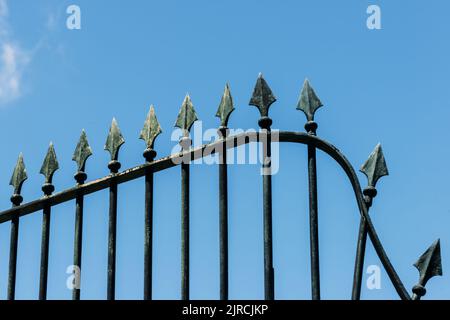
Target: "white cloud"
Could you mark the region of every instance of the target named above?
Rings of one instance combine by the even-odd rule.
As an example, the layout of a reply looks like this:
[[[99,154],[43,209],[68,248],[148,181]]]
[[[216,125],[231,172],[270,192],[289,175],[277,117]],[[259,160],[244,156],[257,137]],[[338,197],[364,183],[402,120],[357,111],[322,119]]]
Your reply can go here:
[[[23,71],[29,60],[29,55],[22,50],[19,45],[15,44],[14,40],[10,35],[10,28],[8,20],[8,9],[7,0],[0,0],[0,105],[6,104],[17,98],[21,95],[21,83]]]
[[[27,64],[28,60],[27,55],[22,52],[19,48],[14,46],[10,43],[3,43],[1,48],[0,63],[1,68],[0,71],[0,105],[11,101],[19,97],[21,92],[21,78],[24,66]]]
[[[4,16],[8,15],[8,7],[6,1],[7,0],[0,0],[0,16]]]

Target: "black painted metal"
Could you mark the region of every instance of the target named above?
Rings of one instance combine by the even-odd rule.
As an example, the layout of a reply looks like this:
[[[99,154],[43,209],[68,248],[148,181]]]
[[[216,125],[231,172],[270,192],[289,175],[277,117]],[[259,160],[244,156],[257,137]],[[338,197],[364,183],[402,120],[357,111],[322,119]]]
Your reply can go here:
[[[355,262],[355,268],[353,280],[352,296],[352,300],[360,300],[361,292],[362,280],[364,263],[364,259],[366,250],[367,234],[367,226],[364,218],[360,218],[360,224],[358,234],[357,250]],[[369,212],[370,207],[367,205],[367,211]]]
[[[111,160],[108,165],[111,173],[111,178],[109,188],[109,212],[108,235],[108,255],[107,278],[107,300],[115,300],[116,265],[116,249],[117,227],[117,192],[118,184],[116,179],[116,175],[121,167],[118,157],[119,150],[125,141],[122,135],[115,119],[113,119],[107,140],[105,144],[105,150],[109,151],[111,156]]]
[[[219,155],[219,232],[219,240],[220,262],[220,300],[228,300],[228,188],[227,165],[227,149],[223,142]],[[228,131],[226,127],[220,127],[219,132],[221,139],[226,138]]]
[[[74,240],[74,267],[79,268],[80,272],[78,275],[76,272],[74,269],[75,276],[81,277],[82,248],[83,211],[84,196],[79,195],[76,199],[75,223]],[[75,280],[74,287],[72,293],[72,300],[80,300],[80,288],[76,286],[81,280],[81,278]]]
[[[272,240],[272,182],[271,159],[271,129],[272,121],[268,116],[270,106],[276,101],[276,99],[267,83],[261,73],[257,80],[252,97],[249,104],[257,107],[260,113],[261,117],[258,122],[265,138],[262,142],[263,154],[263,162],[262,166],[263,174],[263,216],[264,270],[265,300],[273,300],[275,296],[274,289],[273,245]]]
[[[108,259],[107,282],[107,300],[115,300],[115,292],[116,258],[116,243],[117,221],[117,183],[113,180],[110,185],[109,198],[109,213],[108,236]]]
[[[267,132],[266,140],[262,142],[263,148],[263,206],[264,250],[264,271],[265,293],[265,300],[274,300],[274,278],[273,255],[272,226],[272,184],[271,161],[271,145],[270,124],[267,126],[261,125]]]
[[[115,300],[115,291],[116,269],[116,254],[117,220],[117,187],[118,189],[117,181],[113,179],[110,184],[109,197],[109,213],[108,236],[108,252],[107,287],[107,300]],[[116,171],[110,168],[113,175]],[[109,164],[114,164],[119,162],[112,162]]]
[[[50,233],[51,211],[51,204],[44,200],[43,209],[42,231],[41,246],[40,274],[39,295],[39,300],[46,300],[47,298],[48,263],[49,255],[49,241]],[[45,159],[40,172],[45,176],[45,184],[41,187],[45,198],[48,198],[53,192],[55,188],[52,183],[53,174],[59,167],[56,157],[56,154],[52,143],[51,142]]]
[[[183,157],[181,164],[181,300],[190,300],[190,205],[189,201],[190,185],[190,157]],[[189,136],[189,131],[194,123],[198,118],[194,109],[190,96],[186,95],[179,112],[175,126],[181,129],[183,133],[183,136],[179,142],[182,153],[191,148],[192,142]]]
[[[181,233],[181,300],[190,300],[190,288],[189,269],[190,257],[189,253],[190,251],[189,247],[190,241],[189,230],[190,232],[189,223],[190,225],[189,213],[190,215],[189,208],[189,180],[190,168],[188,163],[182,163],[181,166]]]
[[[39,300],[47,300],[47,291],[48,269],[49,247],[49,239],[51,212],[50,206],[45,204],[43,211],[42,233],[41,246],[40,278],[39,291]]]
[[[311,270],[311,282],[312,300],[320,300],[320,268],[319,259],[318,218],[317,184],[316,152],[316,148],[312,145],[308,145],[308,172],[309,194],[309,209],[310,231],[310,248]],[[305,128],[308,134],[315,137],[318,125],[314,120],[315,112],[323,105],[310,84],[309,80],[306,79],[303,86],[297,106],[297,110],[303,111],[307,118],[307,122]]]
[[[185,160],[181,165],[181,300],[190,300],[190,200],[190,166],[188,158],[185,158]],[[191,142],[187,136],[179,140],[183,150],[189,149]]]
[[[135,167],[120,173],[113,177],[111,175],[103,178],[83,185],[77,188],[72,188],[54,195],[49,196],[48,198],[36,200],[4,211],[0,214],[0,222],[10,221],[15,216],[23,216],[42,209],[46,203],[52,206],[75,199],[77,193],[86,195],[109,187],[113,179],[118,184],[139,178],[144,176],[146,171],[150,168],[155,172],[167,169],[175,166],[181,162],[181,159],[188,158],[193,160],[198,159],[203,156],[205,149],[212,150],[210,154],[214,154],[215,151],[223,141],[217,141],[208,145],[204,145],[190,150],[154,161],[150,163]],[[300,132],[291,132],[279,131],[279,138],[280,142],[297,143],[312,145],[331,156],[342,168],[348,177],[351,185],[354,191],[360,214],[366,219],[367,223],[368,233],[376,251],[387,273],[397,292],[402,299],[410,299],[410,297],[392,265],[389,260],[367,212],[363,194],[355,171],[343,154],[337,148],[325,141],[317,137]],[[227,149],[234,148],[252,141],[260,141],[266,138],[264,132],[249,132],[241,134],[234,135],[227,138],[225,142]]]
[[[8,283],[8,299],[15,299],[15,287],[19,223],[20,217],[43,209],[39,300],[47,299],[47,287],[51,207],[72,200],[76,201],[74,251],[74,265],[81,268],[83,215],[83,196],[108,188],[110,195],[108,243],[107,299],[115,300],[117,208],[118,185],[145,176],[145,231],[144,254],[144,299],[152,299],[153,177],[155,173],[179,165],[181,170],[181,298],[189,301],[189,188],[189,170],[191,161],[219,152],[219,238],[220,260],[220,299],[228,300],[228,226],[227,161],[226,150],[254,141],[261,143],[264,157],[262,166],[263,176],[264,272],[265,300],[275,299],[272,233],[271,120],[268,116],[269,107],[277,100],[261,74],[257,81],[250,104],[258,107],[261,117],[258,123],[262,131],[228,136],[227,123],[230,114],[234,108],[228,84],[225,89],[217,114],[221,121],[219,132],[223,135],[217,141],[192,149],[188,131],[197,118],[189,95],[184,100],[175,125],[183,130],[183,136],[180,141],[181,152],[155,161],[156,153],[153,149],[154,139],[162,132],[152,106],[146,120],[140,138],[146,141],[147,148],[144,153],[146,163],[119,173],[118,151],[124,140],[114,118],[105,146],[112,156],[108,166],[111,172],[109,176],[87,183],[84,168],[86,160],[92,153],[83,130],[73,159],[79,165],[75,178],[78,184],[74,187],[53,195],[52,176],[59,167],[52,143],[40,171],[46,178],[43,188],[44,198],[23,204],[20,189],[27,176],[21,155],[11,180],[15,189],[11,200],[13,207],[0,213],[0,223],[11,221],[10,261]],[[332,145],[316,136],[317,125],[314,121],[314,113],[323,105],[306,79],[297,108],[305,113],[308,121],[305,126],[307,133],[289,132],[278,132],[279,142],[307,144],[308,148],[308,162],[310,217],[311,274],[312,299],[320,299],[318,221],[316,149],[323,151],[334,159],[345,172],[353,189],[361,218],[358,239],[352,295],[352,299],[360,299],[366,242],[368,235],[383,266],[400,298],[419,300],[426,292],[425,285],[430,278],[442,274],[439,239],[423,254],[415,264],[420,274],[419,283],[413,287],[413,297],[409,295],[385,252],[368,212],[376,193],[375,184],[380,177],[388,173],[381,150],[379,145],[360,170],[368,176],[368,187],[362,191],[354,169],[340,151]],[[80,290],[76,288],[73,292],[73,300],[80,300]]]
[[[153,172],[150,167],[145,173],[145,215],[144,248],[144,300],[152,300],[152,278],[153,256]],[[155,139],[162,131],[155,114],[154,106],[152,105],[145,121],[143,129],[141,131],[140,138],[146,142],[147,149],[144,151],[143,155],[147,163],[153,162],[157,154],[153,147]]]
[[[7,300],[15,300],[16,275],[17,259],[18,242],[19,228],[20,218],[17,216],[11,220],[10,245],[9,272],[8,277],[8,283]],[[28,177],[27,176],[22,154],[20,154],[12,176],[10,183],[14,188],[14,192],[10,199],[14,208],[18,206],[23,202],[23,197],[20,195],[22,186],[24,182]]]
[[[419,282],[413,288],[413,293],[412,300],[420,300],[426,293],[425,285],[432,277],[437,276],[442,276],[441,254],[440,245],[440,239],[438,239],[430,246],[418,260],[414,265],[418,270],[420,275]]]
[[[384,156],[382,151],[381,144],[378,144],[367,160],[362,166],[360,170],[362,172],[368,177],[368,186],[363,190],[364,198],[368,212],[372,205],[373,201],[377,194],[377,190],[375,187],[377,182],[380,178],[389,174],[386,164]],[[363,269],[364,265],[365,252],[367,239],[367,228],[365,219],[361,217],[358,236],[357,249],[355,261],[355,265],[354,278],[352,292],[352,300],[360,300]]]
[[[19,218],[15,217],[11,222],[10,245],[9,273],[8,278],[8,285],[7,300],[14,300],[15,298],[16,275],[17,259],[18,240],[19,228],[19,222],[20,222]]]
[[[144,300],[152,300],[152,285],[153,247],[153,173],[151,169],[146,171],[145,178],[145,218],[144,251]],[[156,155],[156,152],[152,149],[148,149],[144,152],[144,156],[147,162],[152,162]]]
[[[80,300],[80,288],[76,286],[79,285],[81,281],[81,274],[82,252],[83,223],[83,213],[84,195],[80,194],[76,196],[75,222],[74,239],[74,256],[73,261],[74,267],[78,268],[80,272],[78,275],[75,269],[75,276],[80,277],[75,280],[72,296],[72,300]],[[84,172],[84,170],[78,172],[75,176],[78,185],[82,185],[87,178],[87,176]]]
[[[225,139],[229,134],[229,130],[227,127],[230,115],[234,110],[234,106],[229,85],[226,84],[216,115],[216,117],[220,118],[221,124],[218,130],[219,138],[223,143],[221,146],[219,154],[219,237],[220,272],[220,300],[228,300],[228,283],[229,279],[228,266],[228,191],[227,160],[227,149],[225,143]]]
[[[76,196],[75,224],[74,237],[74,268],[78,268],[78,270],[74,269],[74,286],[72,292],[72,300],[80,300],[80,294],[81,274],[82,252],[83,224],[83,211],[84,197],[81,193]],[[85,131],[83,130],[73,156],[72,160],[78,163],[78,171],[74,177],[77,183],[77,186],[83,185],[87,178],[87,174],[84,172],[85,168],[86,160],[92,155],[92,151],[88,143]]]
[[[309,208],[310,230],[310,245],[311,267],[312,300],[320,300],[320,281],[319,258],[319,250],[318,227],[318,214],[317,191],[317,180],[316,157],[316,148],[308,144],[308,170],[309,192]],[[315,135],[315,129],[306,128],[309,134]]]

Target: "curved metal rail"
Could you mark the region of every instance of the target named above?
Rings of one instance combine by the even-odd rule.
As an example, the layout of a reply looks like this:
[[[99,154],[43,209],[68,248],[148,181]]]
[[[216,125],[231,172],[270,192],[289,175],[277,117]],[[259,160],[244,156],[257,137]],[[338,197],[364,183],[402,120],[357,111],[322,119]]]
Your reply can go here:
[[[94,181],[79,185],[61,192],[0,212],[0,224],[19,217],[41,210],[45,207],[52,206],[75,199],[81,195],[87,195],[108,188],[113,184],[119,184],[145,176],[146,172],[150,169],[153,173],[179,165],[184,161],[192,161],[217,152],[221,146],[225,145],[226,149],[231,149],[250,142],[259,142],[267,138],[265,132],[249,132],[227,137],[224,141],[219,140],[215,142],[165,157]],[[368,233],[376,252],[397,292],[401,299],[407,300],[411,299],[387,255],[370,218],[358,178],[353,167],[343,154],[332,144],[318,137],[301,132],[295,132],[279,131],[279,142],[297,143],[314,146],[329,155],[339,164],[346,174],[352,186],[360,213],[367,223]]]

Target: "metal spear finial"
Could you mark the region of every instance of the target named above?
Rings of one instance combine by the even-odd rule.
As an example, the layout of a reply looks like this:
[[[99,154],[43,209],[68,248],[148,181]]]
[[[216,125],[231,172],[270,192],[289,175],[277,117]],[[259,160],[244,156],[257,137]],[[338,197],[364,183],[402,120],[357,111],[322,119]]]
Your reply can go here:
[[[378,143],[366,162],[361,166],[360,171],[366,175],[368,180],[368,185],[371,187],[375,187],[377,182],[381,177],[389,175],[388,168],[387,168],[381,145],[382,144]]]
[[[253,94],[249,103],[250,106],[255,106],[259,109],[261,117],[268,117],[269,107],[278,99],[273,95],[272,91],[263,77],[262,73],[260,73],[257,80],[254,90]]]
[[[426,250],[414,265],[418,270],[420,275],[418,284],[413,287],[413,300],[420,300],[420,298],[426,294],[425,286],[430,279],[435,276],[442,276],[441,252],[440,247],[440,239],[438,239]]]
[[[368,182],[368,186],[363,191],[365,203],[368,211],[372,205],[373,199],[377,194],[377,190],[375,187],[378,180],[383,176],[388,176],[388,171],[382,149],[381,144],[377,144],[374,150],[370,155],[367,161],[362,166],[360,170],[362,172],[367,176]],[[361,218],[360,221],[360,227],[358,237],[357,249],[354,274],[354,280],[352,292],[352,300],[359,300],[361,293],[361,286],[364,262],[367,237],[367,227],[365,219]]]
[[[111,161],[117,161],[118,157],[118,153],[120,148],[125,142],[125,141],[118,126],[117,122],[115,118],[114,119],[113,117],[112,122],[107,139],[105,145],[104,149],[110,152],[111,157]]]
[[[179,112],[176,122],[174,126],[179,128],[183,130],[185,135],[187,136],[190,129],[195,121],[198,120],[195,110],[190,97],[188,93],[185,97]]]
[[[230,91],[229,84],[226,84],[222,98],[216,114],[216,117],[220,118],[222,127],[227,127],[228,121],[230,115],[234,110],[233,100]]]
[[[155,114],[154,106],[152,105],[151,104],[149,112],[146,118],[143,129],[141,131],[140,136],[139,138],[145,141],[148,149],[153,149],[154,142],[157,136],[162,133],[162,130],[158,121]]]
[[[76,162],[78,167],[78,172],[84,171],[86,160],[93,154],[90,146],[88,142],[86,133],[84,129],[83,129],[79,139],[79,141],[74,152],[72,160]]]
[[[296,109],[304,112],[306,116],[308,121],[314,121],[315,111],[324,105],[322,103],[316,94],[310,83],[308,79],[305,79],[298,104]]]
[[[21,153],[20,153],[14,170],[10,181],[10,185],[14,187],[14,194],[19,194],[21,193],[21,189],[24,182],[28,178],[23,158],[23,154]]]
[[[40,173],[44,175],[45,177],[45,183],[47,184],[51,184],[54,173],[59,169],[59,165],[57,159],[53,143],[51,141],[49,147],[49,148],[40,171]]]

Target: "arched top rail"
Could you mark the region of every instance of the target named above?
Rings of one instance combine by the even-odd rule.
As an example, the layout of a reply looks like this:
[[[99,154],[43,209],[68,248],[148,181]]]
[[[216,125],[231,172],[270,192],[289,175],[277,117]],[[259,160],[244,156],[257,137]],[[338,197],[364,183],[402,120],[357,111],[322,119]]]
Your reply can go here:
[[[0,224],[9,221],[14,217],[26,215],[43,209],[45,204],[52,206],[75,199],[79,195],[87,195],[108,188],[113,181],[119,184],[142,177],[149,170],[156,172],[180,165],[184,161],[192,161],[216,153],[224,144],[226,149],[231,149],[252,142],[259,142],[267,138],[265,130],[258,132],[247,132],[231,136],[221,140],[162,158],[142,165],[83,184],[49,196],[41,198],[7,210],[0,212]],[[279,142],[288,143],[297,143],[311,145],[331,156],[341,167],[346,174],[352,186],[360,213],[367,223],[368,233],[378,255],[397,292],[402,299],[410,299],[409,295],[391,263],[383,247],[368,213],[359,181],[354,168],[342,153],[332,144],[318,137],[301,132],[279,131],[271,134],[278,135]]]

